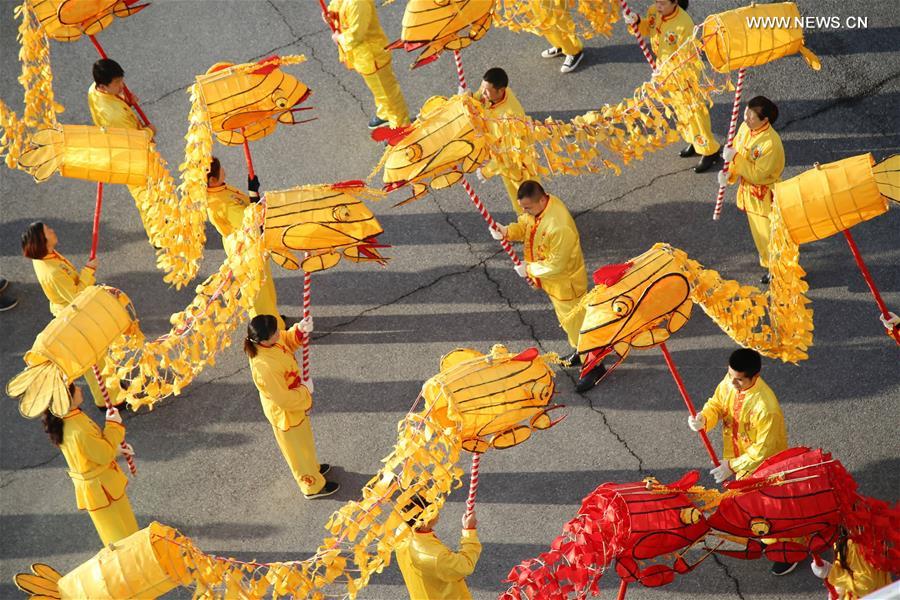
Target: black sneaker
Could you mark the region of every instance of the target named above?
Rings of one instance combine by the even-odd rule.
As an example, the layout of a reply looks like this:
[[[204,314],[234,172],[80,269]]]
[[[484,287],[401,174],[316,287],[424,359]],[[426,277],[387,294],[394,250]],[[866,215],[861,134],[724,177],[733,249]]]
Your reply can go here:
[[[694,173],[702,173],[707,171],[721,159],[721,156],[718,152],[710,155],[704,155],[698,164],[694,168]]]
[[[326,481],[325,485],[318,492],[311,494],[304,494],[305,499],[316,499],[326,497],[331,495],[337,492],[341,487],[339,483],[332,481]]]
[[[582,365],[581,357],[577,350],[573,352],[573,353],[562,358],[562,360],[566,362],[568,367],[577,367]]]
[[[786,575],[790,573],[796,568],[799,563],[797,562],[792,563],[790,562],[774,562],[773,567],[772,565],[771,573],[776,576],[781,576]]]
[[[368,126],[369,130],[374,130],[379,128],[387,124],[388,124],[388,120],[382,119],[376,116],[369,121]]]
[[[12,299],[4,296],[0,296],[0,312],[6,311],[11,309],[15,307],[18,303],[18,299]]]
[[[767,271],[760,279],[759,282],[764,285],[768,285],[770,282],[770,275]]]
[[[552,47],[542,51],[541,56],[543,58],[553,58],[565,56],[561,48]]]
[[[583,50],[576,55],[566,55],[564,62],[560,69],[560,73],[569,73],[575,70],[581,61],[583,57]]]
[[[7,288],[9,281],[5,278],[0,278],[0,292],[2,292]]]
[[[331,470],[331,465],[326,463],[321,463],[319,469],[319,473],[324,476],[325,475]]]
[[[692,144],[686,147],[679,152],[679,156],[683,158],[696,157],[697,153]]]
[[[580,378],[575,387],[576,392],[580,393],[584,393],[589,391],[595,387],[599,381],[605,374],[607,370],[604,365],[600,363],[585,375]]]

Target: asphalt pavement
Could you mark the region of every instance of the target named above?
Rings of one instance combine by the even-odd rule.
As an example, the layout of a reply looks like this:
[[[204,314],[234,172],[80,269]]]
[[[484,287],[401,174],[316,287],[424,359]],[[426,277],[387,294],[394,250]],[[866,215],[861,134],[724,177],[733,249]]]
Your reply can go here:
[[[125,419],[140,471],[128,493],[141,525],[156,520],[177,527],[211,553],[261,561],[296,560],[310,555],[322,539],[327,515],[356,495],[393,446],[397,425],[425,380],[437,372],[440,355],[461,346],[487,351],[494,342],[563,353],[567,346],[546,299],[518,279],[458,185],[397,209],[390,200],[374,205],[391,259],[386,268],[345,263],[314,278],[312,365],[316,395],[312,419],[320,460],[331,463],[343,490],[326,500],[304,501],[275,445],[238,343],[178,396]],[[367,178],[384,149],[367,137],[373,102],[360,77],[341,66],[315,1],[158,1],[133,17],[117,21],[99,35],[109,54],[125,67],[127,82],[158,129],[159,148],[173,170],[182,160],[189,102],[184,88],[216,61],[244,62],[276,54],[304,54],[307,62],[286,68],[313,89],[314,122],[280,130],[253,145],[255,167],[265,189]],[[610,380],[583,396],[574,392],[573,372],[559,372],[559,401],[569,407],[569,419],[517,447],[484,455],[477,513],[484,551],[469,584],[476,599],[496,597],[510,568],[546,549],[587,493],[603,482],[626,482],[652,475],[669,482],[691,469],[709,467],[703,449],[686,425],[686,411],[658,350],[634,352]],[[897,425],[900,420],[900,349],[885,335],[872,299],[841,236],[802,246],[815,317],[815,341],[807,360],[795,366],[765,359],[762,374],[781,400],[792,444],[822,447],[844,462],[865,494],[896,502],[900,483]],[[778,103],[788,178],[819,164],[870,151],[880,160],[900,149],[900,20],[891,1],[800,0],[804,15],[868,17],[867,29],[807,29],[807,46],[822,59],[822,71],[814,72],[796,55],[749,71],[743,97],[766,95]],[[729,277],[753,284],[760,276],[748,227],[730,192],[721,222],[711,221],[716,173],[694,174],[675,144],[614,173],[554,178],[546,187],[565,201],[576,217],[589,270],[637,256],[658,241],[668,242]],[[63,460],[36,423],[20,418],[12,399],[0,404],[0,597],[20,597],[10,577],[38,560],[65,572],[91,557],[100,547],[89,518],[77,510]],[[578,71],[563,76],[558,61],[539,58],[546,43],[535,36],[494,29],[462,54],[470,85],[490,66],[504,67],[526,112],[565,119],[628,97],[651,73],[637,46],[619,21],[611,38],[590,39]],[[22,368],[21,357],[50,318],[46,301],[17,240],[28,222],[44,219],[58,231],[61,251],[81,266],[90,244],[94,184],[56,177],[38,186],[26,173],[1,170],[0,265],[20,306],[0,316],[0,380],[5,382]],[[108,186],[103,213],[98,280],[127,291],[149,337],[168,331],[168,317],[189,303],[193,287],[178,292],[164,285],[130,195],[122,186]],[[806,565],[786,578],[771,577],[768,562],[712,558],[663,589],[632,587],[627,598],[825,598],[825,591]],[[695,402],[702,403],[721,379],[734,344],[699,308],[668,345]],[[852,230],[886,302],[900,313],[900,211],[895,209]],[[54,84],[64,123],[90,123],[86,97],[95,51],[87,41],[51,44]],[[411,72],[414,55],[397,52],[393,64],[413,113],[431,95],[456,93],[452,56]],[[21,111],[13,1],[0,1],[0,98]],[[274,269],[282,312],[294,318],[300,313],[302,277]],[[383,599],[405,598],[401,576],[392,564],[359,597]],[[449,544],[457,542],[466,489],[452,495],[436,531]],[[476,186],[499,221],[513,220],[503,187],[497,179]],[[241,150],[216,146],[232,183],[240,188],[245,174]],[[213,273],[225,255],[211,225],[201,273]],[[389,39],[399,35],[403,1],[378,9]],[[725,135],[732,98],[723,94],[712,109],[714,131]],[[741,2],[695,2],[690,11],[695,21]],[[610,572],[600,586],[611,595],[619,580]]]

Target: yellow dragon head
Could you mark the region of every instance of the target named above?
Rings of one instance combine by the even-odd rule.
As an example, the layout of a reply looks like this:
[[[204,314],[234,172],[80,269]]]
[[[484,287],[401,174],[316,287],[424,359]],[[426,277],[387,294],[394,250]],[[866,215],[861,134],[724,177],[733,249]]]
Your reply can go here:
[[[596,286],[585,296],[584,305],[586,310],[578,341],[578,352],[589,353],[582,372],[587,372],[613,350],[620,356],[619,362],[625,358],[632,348],[649,348],[666,341],[671,334],[683,327],[690,317],[692,308],[690,282],[671,255],[656,247],[643,254],[623,264],[609,265],[596,271],[593,277]]]
[[[443,356],[441,360],[440,372],[425,382],[421,392],[434,418],[449,427],[455,421],[447,415],[457,413],[463,422],[462,447],[470,452],[483,452],[491,447],[500,449],[517,445],[530,437],[532,430],[546,429],[558,423],[562,418],[554,420],[549,415],[550,411],[562,406],[549,404],[555,390],[554,373],[534,347],[517,354],[511,354],[504,345],[496,344],[487,355],[472,349],[457,349]]]
[[[227,145],[237,145],[262,138],[272,133],[279,123],[289,125],[307,122],[297,120],[295,112],[309,109],[299,107],[312,93],[305,84],[282,70],[280,66],[301,62],[304,58],[297,56],[272,56],[253,63],[235,64],[224,62],[217,63],[208,69],[207,73],[196,78],[202,100],[205,105],[213,131],[220,143]]]
[[[402,48],[409,52],[424,49],[411,67],[416,68],[437,60],[444,50],[459,50],[482,38],[490,28],[493,6],[493,0],[410,0],[405,8],[400,39],[387,46],[390,50]]]
[[[55,40],[65,42],[75,41],[83,35],[95,35],[110,25],[114,17],[124,18],[137,13],[147,7],[149,3],[137,4],[138,0],[34,0],[27,3],[34,12],[47,36]]]
[[[383,233],[383,229],[369,208],[363,203],[362,198],[375,199],[380,197],[380,192],[366,188],[361,180],[335,184],[313,185],[266,193],[265,234],[264,238],[266,247],[272,254],[274,260],[287,269],[301,268],[308,273],[331,268],[339,262],[342,256],[354,262],[373,261],[383,265],[386,261],[377,250],[386,246],[377,243],[376,237]],[[306,252],[306,258],[300,260],[293,252]]]
[[[389,192],[407,185],[412,185],[412,196],[399,204],[405,204],[419,198],[430,189],[442,189],[458,182],[464,174],[473,172],[488,158],[483,139],[476,131],[470,111],[477,110],[476,103],[469,96],[458,95],[450,98],[432,97],[424,104],[417,120],[408,127],[393,133],[388,141],[388,148],[380,163],[384,168],[385,191]]]

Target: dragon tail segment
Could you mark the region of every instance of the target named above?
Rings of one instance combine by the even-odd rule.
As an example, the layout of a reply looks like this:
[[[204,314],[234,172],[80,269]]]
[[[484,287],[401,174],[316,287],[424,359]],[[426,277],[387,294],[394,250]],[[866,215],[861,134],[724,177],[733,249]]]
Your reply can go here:
[[[882,195],[896,203],[900,203],[900,154],[896,154],[877,164],[872,169],[877,186]]]

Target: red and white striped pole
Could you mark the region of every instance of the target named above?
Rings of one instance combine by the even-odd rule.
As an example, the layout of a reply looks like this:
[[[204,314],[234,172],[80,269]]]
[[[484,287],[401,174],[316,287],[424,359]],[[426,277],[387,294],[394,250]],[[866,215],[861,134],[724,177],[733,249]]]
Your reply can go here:
[[[728,148],[733,147],[733,142],[736,132],[738,117],[740,109],[742,90],[746,72],[746,68],[741,68],[738,72],[738,77],[735,92],[734,100],[726,146]],[[719,220],[721,215],[726,187],[725,185],[720,185],[717,196],[713,216],[713,220]],[[730,161],[725,161],[721,172],[727,174],[730,167]]]
[[[105,402],[107,410],[112,408],[112,403],[107,389],[99,368],[96,364],[92,366],[94,376]],[[136,475],[137,470],[133,456],[126,454],[124,455],[130,471],[132,475]],[[127,444],[123,440],[120,445],[123,449],[127,447]]]
[[[884,320],[890,319],[890,315],[887,307],[865,263],[853,237],[848,230],[842,230],[847,241],[855,261],[866,283],[869,288],[882,315]],[[900,328],[894,327],[887,330],[887,334],[891,337],[900,345]]]
[[[468,497],[466,501],[466,516],[471,515],[474,511],[477,492],[480,461],[481,453],[473,453],[472,459]]]
[[[304,333],[302,349],[302,377],[305,382],[310,379],[310,333]],[[311,297],[311,272],[305,272],[303,286],[303,319],[307,319],[310,315]]]
[[[460,50],[454,50],[453,53],[458,79],[458,85],[462,92],[468,91],[468,89],[462,62]]]
[[[630,27],[634,36],[635,36],[645,58],[653,70],[657,69],[654,59],[646,42],[643,37],[639,32],[637,25],[632,25]],[[629,7],[626,0],[618,0],[623,12],[627,17],[634,14]]]
[[[482,216],[488,225],[490,229],[499,230],[497,224],[467,180],[464,174],[462,180],[463,185],[470,199]],[[501,239],[500,244],[506,252],[515,266],[520,266],[522,263],[507,239]]]

